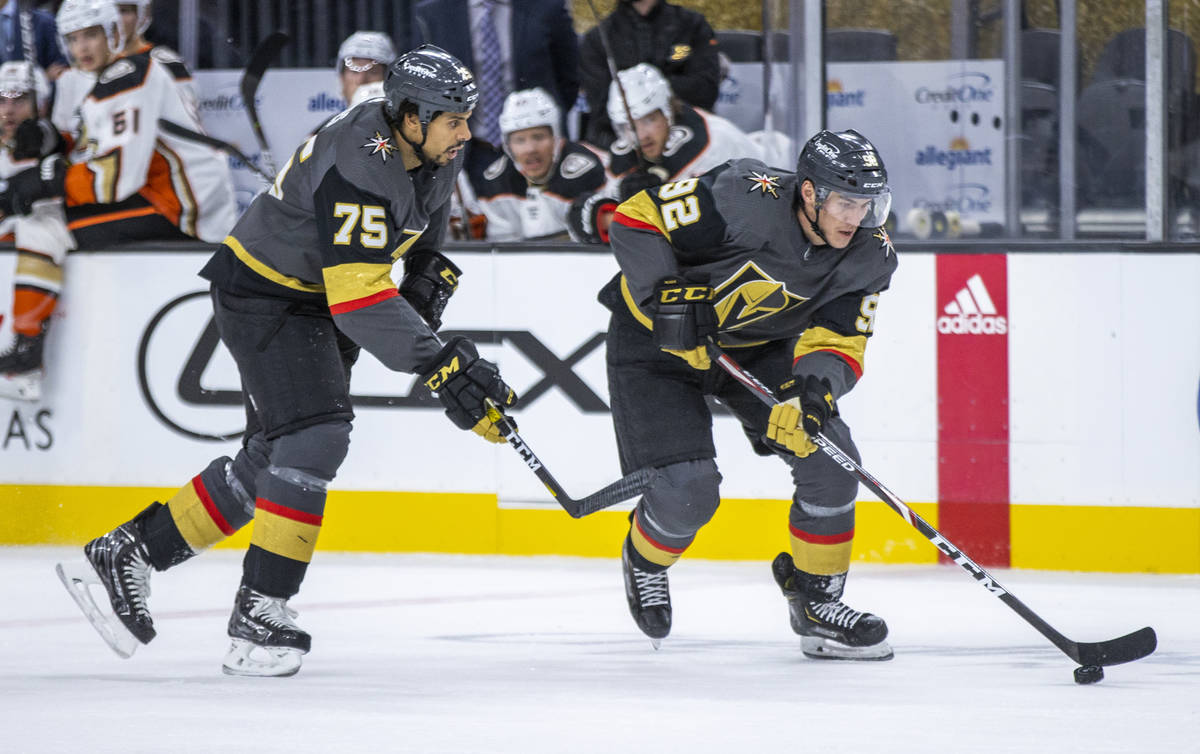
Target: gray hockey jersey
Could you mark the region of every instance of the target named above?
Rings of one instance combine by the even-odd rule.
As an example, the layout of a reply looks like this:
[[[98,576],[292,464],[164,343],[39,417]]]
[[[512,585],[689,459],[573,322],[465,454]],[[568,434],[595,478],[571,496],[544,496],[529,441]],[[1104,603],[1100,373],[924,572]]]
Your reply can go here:
[[[837,397],[848,391],[862,374],[867,340],[873,331],[879,293],[887,288],[898,261],[886,229],[860,228],[845,249],[810,245],[796,217],[799,202],[797,177],[752,159],[731,160],[698,178],[686,179],[641,192],[619,206],[610,229],[611,244],[622,272],[602,291],[601,300],[616,311],[625,312],[649,329],[653,324],[653,311],[649,304],[656,282],[668,276],[713,286],[720,345],[737,348],[786,339],[793,340],[793,373],[829,378]]]
[[[400,297],[391,276],[392,266],[406,254],[421,249],[438,250],[444,237],[449,200],[463,156],[443,167],[428,165],[407,172],[379,101],[368,101],[343,113],[305,141],[288,160],[269,189],[259,194],[200,274],[221,289],[239,295],[279,298],[329,310],[340,329],[391,369],[411,372],[436,354],[442,344],[412,307]]]

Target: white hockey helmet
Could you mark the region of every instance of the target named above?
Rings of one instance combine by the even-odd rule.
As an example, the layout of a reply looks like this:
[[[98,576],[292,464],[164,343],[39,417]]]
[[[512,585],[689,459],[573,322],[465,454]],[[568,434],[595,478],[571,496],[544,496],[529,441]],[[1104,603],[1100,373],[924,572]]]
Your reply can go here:
[[[110,52],[118,55],[124,48],[125,40],[118,10],[113,0],[65,0],[59,8],[56,18],[56,24],[60,43],[64,52],[70,57],[66,36],[72,33],[92,27],[99,27],[105,32]],[[113,45],[116,36],[116,46]]]
[[[646,63],[640,63],[633,67],[619,72],[618,76],[628,102],[629,110],[635,121],[657,110],[661,111],[669,122],[673,124],[673,115],[671,106],[672,92],[670,85],[661,72],[655,67]],[[610,85],[607,103],[607,112],[614,127],[630,125],[625,108],[625,104],[615,79]]]
[[[540,87],[514,92],[506,96],[498,121],[501,132],[504,151],[515,162],[508,145],[508,136],[513,132],[536,127],[547,126],[551,129],[554,146],[552,164],[557,162],[561,144],[560,124],[561,114],[558,104],[550,94]]]
[[[339,74],[346,68],[360,72],[352,61],[355,58],[367,59],[379,64],[388,65],[397,55],[391,38],[383,32],[369,31],[356,31],[343,41],[337,52],[336,69]]]
[[[0,65],[0,97],[15,99],[32,92],[35,98],[35,111],[40,111],[41,106],[50,102],[50,85],[42,69],[24,60],[11,60]]]
[[[117,5],[137,5],[137,24],[135,28],[138,35],[144,34],[149,27],[152,21],[152,8],[153,0],[120,0]]]

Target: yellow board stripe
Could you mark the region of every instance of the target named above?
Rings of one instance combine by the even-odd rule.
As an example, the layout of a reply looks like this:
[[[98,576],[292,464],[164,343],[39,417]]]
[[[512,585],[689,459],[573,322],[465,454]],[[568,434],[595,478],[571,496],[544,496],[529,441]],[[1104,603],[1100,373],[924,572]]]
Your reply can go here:
[[[307,563],[311,561],[321,526],[302,522],[263,509],[261,504],[255,514],[251,544],[273,553],[290,559]]]
[[[306,283],[296,278],[282,274],[252,256],[234,236],[230,235],[224,239],[223,243],[231,249],[242,263],[261,276],[277,284],[300,291],[312,293],[324,293],[324,285]]]
[[[807,329],[797,341],[794,351],[794,359],[798,359],[810,353],[823,350],[834,350],[854,360],[858,364],[857,372],[861,375],[865,361],[865,350],[867,339],[865,335],[845,336],[823,327],[815,326]]]
[[[617,558],[629,526],[627,510],[605,510],[576,521],[551,504],[539,509],[501,507],[491,494],[358,491],[330,491],[320,538],[322,551],[409,552],[522,555],[560,555]],[[1012,506],[1012,567],[1077,571],[1200,574],[1200,508],[1128,507],[1017,504]],[[0,527],[0,545],[81,545],[133,517],[151,501],[166,499],[177,491],[172,488],[29,485],[0,485],[6,524]],[[789,548],[788,500],[724,499],[710,524],[688,549],[687,558],[767,561]],[[883,503],[868,499],[857,503],[853,563],[936,564],[938,550]],[[245,527],[216,548],[246,549],[252,527]],[[937,503],[910,503],[910,508],[936,528]]]
[[[346,302],[366,298],[383,291],[395,289],[396,285],[391,278],[391,265],[387,263],[347,263],[324,268],[322,272],[325,284],[327,299],[331,307]]]

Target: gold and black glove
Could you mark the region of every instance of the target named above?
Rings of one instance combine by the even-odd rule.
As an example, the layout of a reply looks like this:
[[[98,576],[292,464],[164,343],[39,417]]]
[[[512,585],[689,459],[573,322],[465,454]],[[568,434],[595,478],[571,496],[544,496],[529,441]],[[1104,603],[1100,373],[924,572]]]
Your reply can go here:
[[[654,308],[653,334],[655,344],[661,349],[685,361],[696,370],[708,370],[711,364],[706,347],[707,339],[716,333],[718,324],[713,304],[714,290],[706,284],[693,283],[676,278],[665,278],[656,285],[652,299]]]
[[[398,287],[399,293],[422,317],[432,330],[436,331],[441,325],[441,318],[449,299],[456,290],[462,271],[446,257],[436,252],[422,251],[406,255],[404,259],[405,273]]]
[[[501,411],[515,405],[518,399],[516,394],[501,378],[496,364],[479,357],[475,344],[465,338],[455,337],[448,342],[429,365],[422,369],[422,381],[429,390],[435,393],[445,408],[448,418],[458,427],[471,430],[493,443],[504,443],[506,433],[488,413],[489,402]],[[509,418],[507,423],[515,430],[516,424]]]
[[[810,375],[802,379],[797,378],[791,386],[784,389],[780,395],[780,402],[773,407],[769,416],[766,439],[769,444],[803,458],[818,450],[811,438],[821,432],[829,419],[838,414],[829,381]]]

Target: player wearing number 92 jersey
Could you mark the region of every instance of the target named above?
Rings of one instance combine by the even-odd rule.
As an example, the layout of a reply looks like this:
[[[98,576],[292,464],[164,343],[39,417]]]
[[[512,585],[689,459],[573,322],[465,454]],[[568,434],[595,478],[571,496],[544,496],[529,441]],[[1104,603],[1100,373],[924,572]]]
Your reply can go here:
[[[610,226],[611,244],[621,271],[601,292],[600,301],[613,311],[607,337],[607,361],[611,406],[623,471],[655,468],[657,480],[638,503],[624,547],[625,583],[630,609],[640,629],[657,641],[668,634],[671,618],[666,569],[677,561],[719,505],[719,482],[707,396],[713,396],[738,418],[756,453],[779,456],[790,467],[795,488],[789,518],[792,552],[779,555],[772,567],[792,610],[792,624],[809,656],[867,659],[890,659],[883,620],[840,603],[850,559],[857,482],[817,449],[810,437],[820,431],[857,458],[847,425],[838,417],[835,401],[851,389],[862,374],[880,292],[888,288],[898,260],[883,223],[892,203],[881,158],[870,142],[855,132],[821,132],[806,144],[795,173],[782,172],[754,159],[731,160],[700,176],[645,189],[619,205]],[[712,363],[705,345],[711,336],[780,397],[778,406],[769,408]]]

